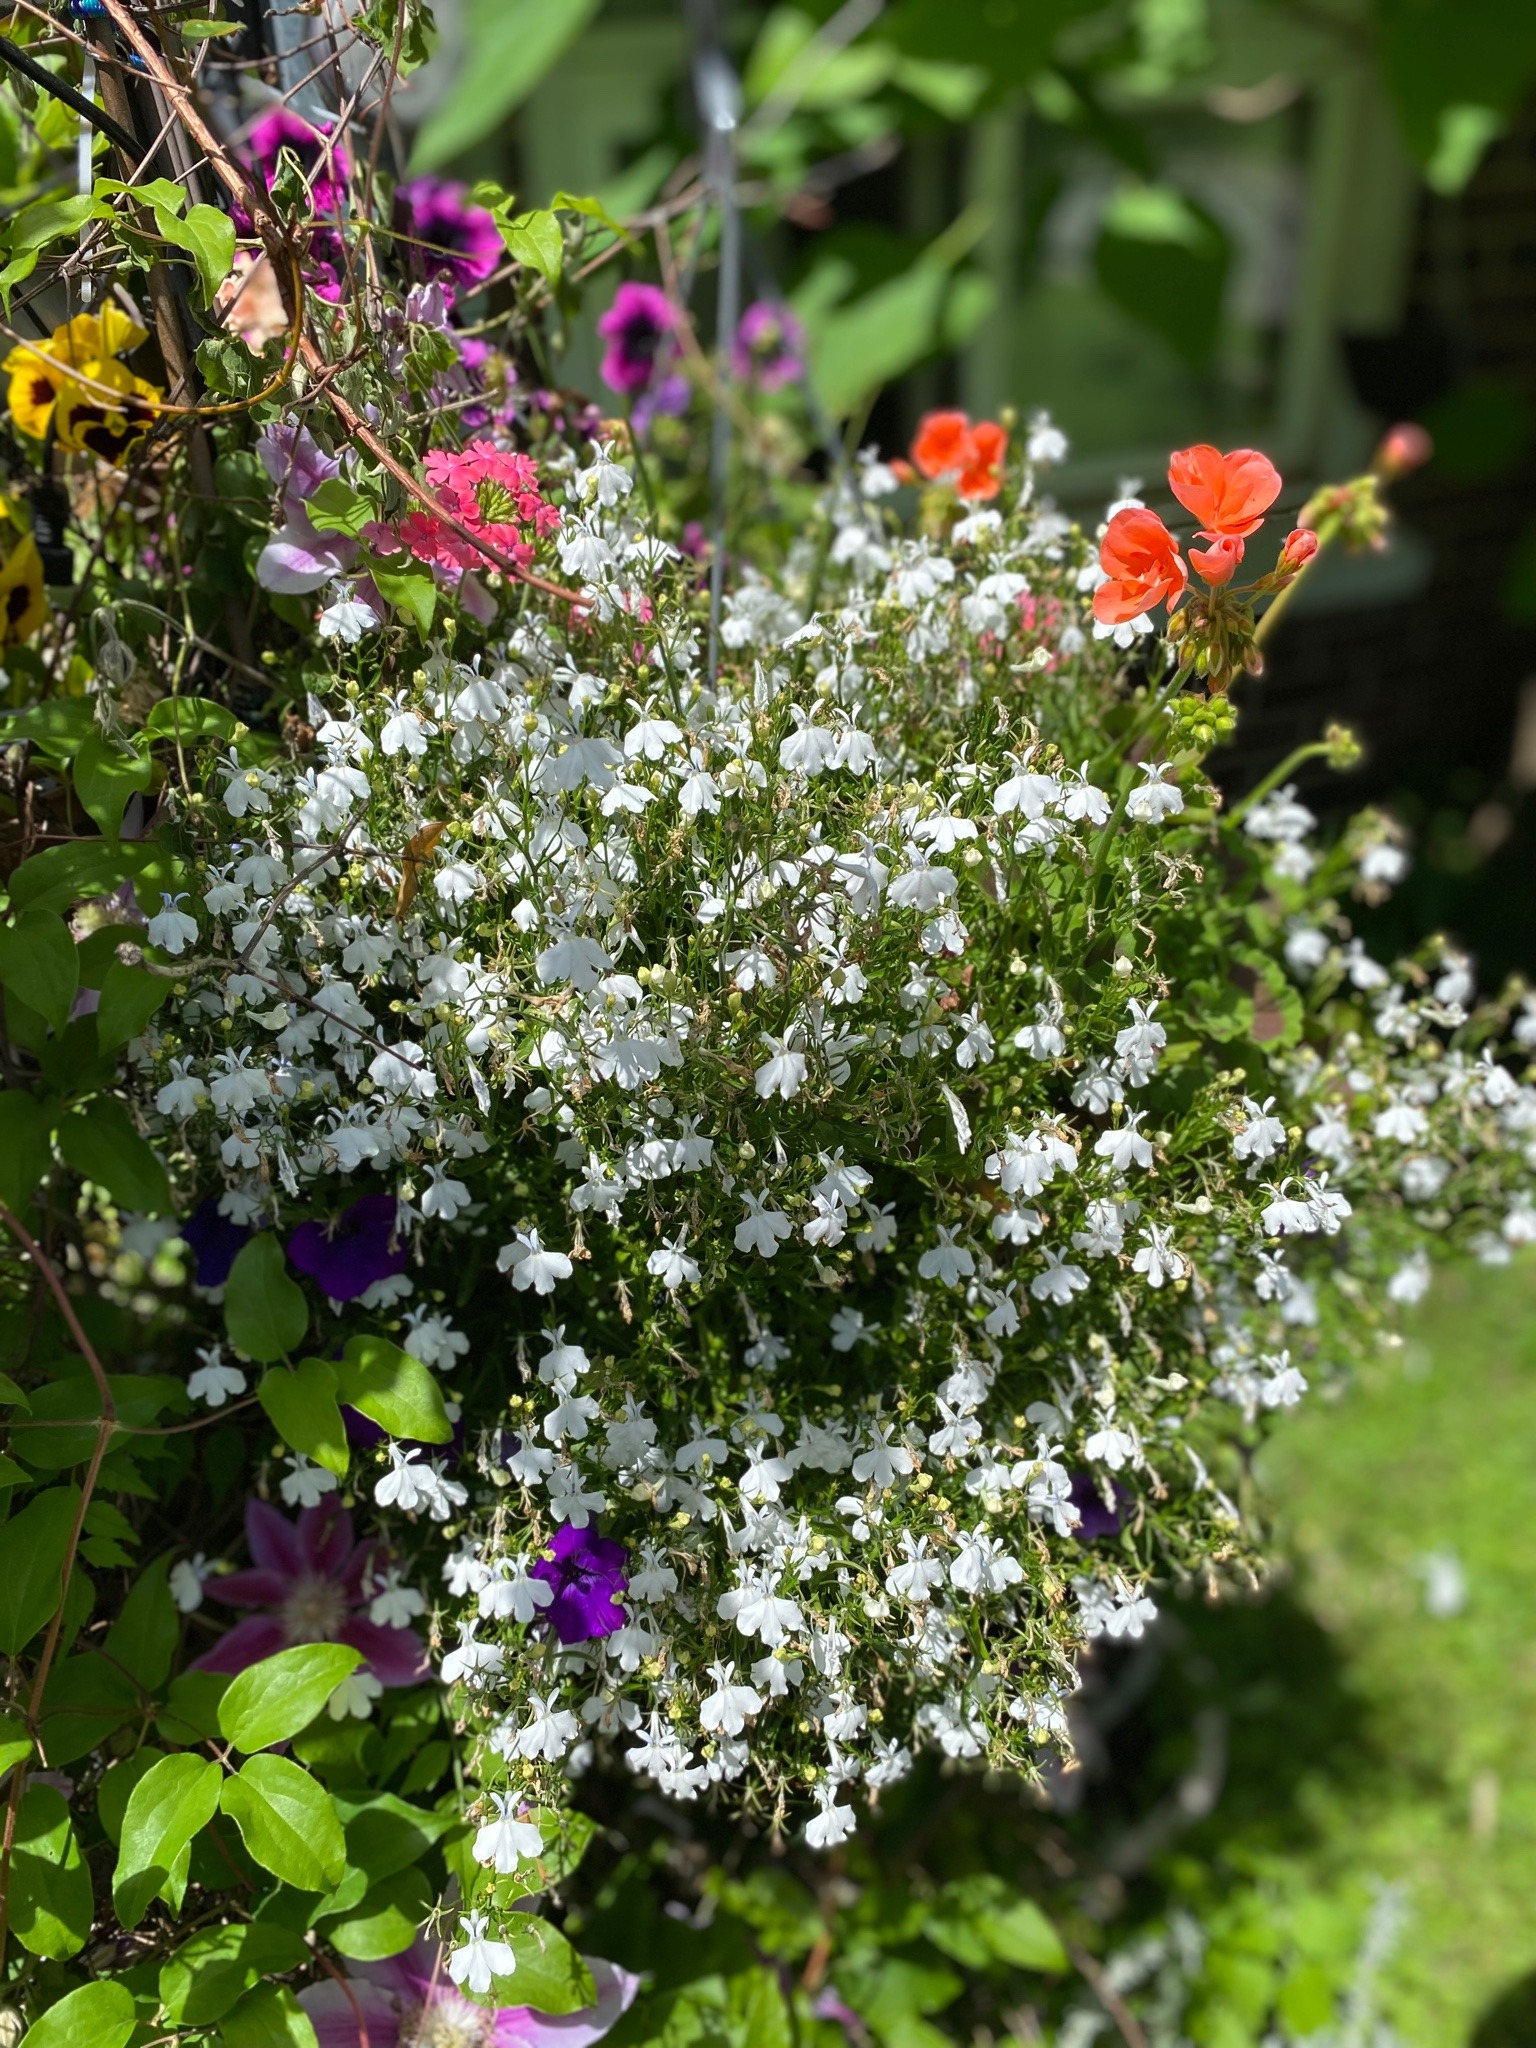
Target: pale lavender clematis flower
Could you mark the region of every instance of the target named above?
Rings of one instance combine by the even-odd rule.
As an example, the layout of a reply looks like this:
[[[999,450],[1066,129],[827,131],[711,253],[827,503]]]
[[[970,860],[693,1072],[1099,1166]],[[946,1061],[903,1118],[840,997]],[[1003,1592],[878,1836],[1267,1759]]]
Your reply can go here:
[[[598,1995],[597,2004],[563,2016],[544,2015],[525,2007],[486,2008],[465,1998],[448,1978],[443,1953],[435,1942],[419,1940],[408,1952],[385,1961],[352,1965],[345,1985],[331,1979],[301,1991],[300,2002],[316,2033],[319,2048],[362,2048],[365,2027],[368,2048],[433,2048],[439,2043],[465,2044],[465,2048],[588,2048],[607,2034],[633,2001],[640,1978],[600,1959],[588,1958]]]
[[[257,580],[262,587],[283,594],[305,594],[318,589],[353,566],[357,556],[357,542],[342,534],[323,534],[314,527],[307,510],[308,501],[320,484],[340,476],[341,462],[321,449],[306,429],[294,423],[278,423],[263,429],[256,446],[264,466],[279,490],[284,523],[263,548],[257,564]]]

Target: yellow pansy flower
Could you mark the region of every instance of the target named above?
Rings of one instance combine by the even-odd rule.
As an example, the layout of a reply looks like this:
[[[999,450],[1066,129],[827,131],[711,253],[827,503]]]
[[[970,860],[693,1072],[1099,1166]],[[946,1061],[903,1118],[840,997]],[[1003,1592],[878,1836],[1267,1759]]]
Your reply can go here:
[[[19,539],[0,565],[0,647],[16,644],[34,634],[44,622],[46,611],[42,563],[34,541],[29,534]]]
[[[62,446],[76,453],[87,449],[112,463],[120,460],[124,449],[143,433],[154,416],[151,402],[162,396],[156,387],[134,376],[117,359],[147,341],[147,330],[116,305],[108,304],[100,314],[80,314],[54,331],[47,342],[18,345],[0,364],[9,381],[8,407],[19,430],[37,440],[45,437],[53,421]],[[104,394],[71,376],[71,372],[123,394],[125,405],[116,409]]]

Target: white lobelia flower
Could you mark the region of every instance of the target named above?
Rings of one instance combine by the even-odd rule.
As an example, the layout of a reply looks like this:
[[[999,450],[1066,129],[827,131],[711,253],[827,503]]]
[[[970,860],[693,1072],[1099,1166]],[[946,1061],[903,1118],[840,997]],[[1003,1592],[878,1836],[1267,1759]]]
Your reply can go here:
[[[1154,824],[1184,811],[1184,799],[1179,789],[1163,780],[1171,771],[1171,764],[1143,762],[1140,770],[1148,779],[1145,784],[1132,790],[1126,802],[1127,815],[1139,822]]]
[[[361,1669],[351,1674],[337,1685],[328,1699],[326,1710],[331,1720],[340,1721],[350,1718],[365,1720],[371,1717],[375,1703],[382,1695],[383,1685],[371,1672]]]
[[[935,1589],[944,1582],[945,1567],[942,1561],[928,1554],[929,1537],[923,1535],[914,1539],[910,1531],[903,1531],[901,1537],[905,1560],[887,1572],[885,1583],[888,1591],[895,1597],[920,1605],[927,1602]]]
[[[1238,1159],[1264,1163],[1285,1145],[1286,1127],[1280,1119],[1270,1114],[1275,1098],[1271,1096],[1261,1104],[1245,1096],[1242,1105],[1245,1122],[1233,1135],[1233,1154]]]
[[[382,622],[369,604],[353,596],[341,596],[323,609],[316,618],[316,632],[321,639],[332,639],[349,646],[358,644],[365,633],[376,629]]]
[[[734,1622],[739,1632],[746,1637],[760,1639],[769,1649],[776,1648],[789,1634],[801,1632],[805,1624],[802,1610],[795,1601],[776,1595],[771,1579],[746,1576],[738,1586],[720,1596],[715,1606],[720,1619]]]
[[[519,1818],[519,1795],[493,1791],[490,1796],[497,1817],[480,1827],[473,1845],[473,1857],[478,1864],[494,1868],[499,1875],[513,1875],[522,1861],[539,1857],[543,1849],[542,1835],[537,1823]]]
[[[722,1734],[729,1738],[740,1736],[748,1720],[760,1713],[765,1703],[762,1695],[750,1686],[734,1682],[735,1662],[716,1662],[706,1668],[716,1682],[716,1690],[701,1701],[699,1708],[699,1725],[708,1733]]]
[[[1144,1230],[1142,1247],[1135,1252],[1132,1263],[1134,1270],[1145,1275],[1148,1285],[1158,1290],[1166,1283],[1183,1279],[1188,1271],[1188,1260],[1173,1246],[1168,1230],[1155,1225],[1149,1225]]]
[[[518,1232],[512,1242],[501,1247],[497,1255],[497,1270],[510,1273],[514,1289],[522,1293],[531,1289],[540,1296],[552,1294],[558,1282],[570,1278],[574,1269],[570,1256],[544,1247],[536,1228]]]
[[[648,1255],[647,1270],[653,1277],[659,1278],[666,1289],[673,1291],[685,1285],[691,1285],[699,1281],[701,1270],[697,1262],[684,1251],[688,1233],[685,1229],[679,1231],[675,1238],[664,1241],[663,1246]]]
[[[403,1628],[426,1610],[427,1602],[422,1594],[402,1582],[398,1569],[390,1568],[382,1580],[375,1580],[369,1608],[369,1620],[376,1626]]]
[[[1135,1436],[1111,1424],[1090,1435],[1084,1445],[1084,1454],[1091,1462],[1103,1464],[1112,1471],[1119,1471],[1137,1458],[1138,1450]]]
[[[838,1785],[824,1784],[817,1788],[818,1811],[806,1825],[805,1839],[809,1847],[821,1849],[838,1846],[856,1831],[857,1821],[853,1808],[837,1804]]]
[[[1089,1276],[1080,1266],[1066,1261],[1062,1255],[1045,1247],[1046,1268],[1031,1279],[1030,1292],[1033,1298],[1062,1306],[1070,1302],[1074,1295],[1089,1286]]]
[[[559,1762],[579,1738],[579,1726],[573,1713],[556,1705],[556,1694],[541,1695],[530,1691],[528,1720],[518,1732],[515,1741],[516,1754],[527,1760],[543,1759],[552,1762]]]
[[[224,1405],[225,1401],[243,1394],[247,1386],[246,1374],[238,1367],[223,1361],[221,1347],[216,1345],[197,1351],[202,1365],[188,1377],[187,1390],[192,1398],[204,1401],[209,1408],[216,1409]]]
[[[772,1056],[755,1071],[754,1082],[757,1095],[765,1101],[777,1095],[784,1101],[792,1100],[799,1092],[806,1078],[807,1060],[804,1052],[796,1049],[797,1033],[793,1030],[781,1039],[767,1034],[762,1034],[762,1042]]]
[[[162,908],[147,924],[147,937],[151,943],[173,957],[180,956],[188,945],[197,939],[199,929],[195,919],[177,907],[189,899],[185,893],[174,895],[162,893]]]
[[[980,1530],[972,1530],[962,1534],[955,1556],[949,1568],[950,1582],[958,1591],[969,1594],[1001,1592],[1023,1580],[1024,1572],[1018,1561],[1008,1554],[1001,1539],[989,1536]]]
[[[926,1279],[936,1278],[946,1287],[954,1287],[975,1275],[975,1257],[965,1246],[955,1246],[960,1226],[949,1228],[941,1225],[937,1228],[938,1244],[921,1255],[918,1266],[919,1276]]]
[[[756,1251],[760,1256],[770,1259],[775,1256],[780,1243],[792,1235],[792,1225],[782,1211],[769,1205],[770,1197],[765,1190],[757,1194],[742,1194],[742,1199],[746,1213],[735,1229],[734,1238],[737,1250],[743,1252]]]
[[[281,1497],[287,1506],[306,1508],[317,1506],[325,1496],[337,1490],[338,1480],[336,1474],[310,1461],[303,1453],[294,1453],[286,1461],[288,1469],[280,1482]]]
[[[532,1577],[527,1557],[500,1556],[490,1568],[490,1574],[479,1588],[477,1597],[480,1614],[489,1620],[511,1620],[523,1625],[533,1622],[541,1611],[553,1603],[555,1588],[544,1579]]]
[[[1151,1143],[1140,1134],[1139,1127],[1146,1111],[1128,1111],[1122,1124],[1105,1130],[1094,1145],[1095,1156],[1107,1159],[1115,1172],[1125,1174],[1133,1167],[1145,1168],[1153,1165],[1154,1153]]]
[[[479,1912],[472,1912],[461,1917],[459,1944],[449,1954],[447,1966],[449,1976],[455,1985],[477,1997],[482,1997],[491,1992],[497,1978],[511,1976],[516,1970],[515,1953],[507,1943],[486,1936],[487,1916]]]
[[[177,1610],[182,1613],[196,1612],[202,1606],[204,1585],[213,1574],[209,1561],[200,1550],[190,1558],[179,1559],[171,1568],[168,1577],[168,1586]]]
[[[475,1635],[476,1621],[472,1618],[459,1623],[459,1644],[443,1658],[439,1673],[445,1686],[462,1682],[473,1690],[501,1672],[504,1666],[504,1653],[498,1645],[477,1642]]]

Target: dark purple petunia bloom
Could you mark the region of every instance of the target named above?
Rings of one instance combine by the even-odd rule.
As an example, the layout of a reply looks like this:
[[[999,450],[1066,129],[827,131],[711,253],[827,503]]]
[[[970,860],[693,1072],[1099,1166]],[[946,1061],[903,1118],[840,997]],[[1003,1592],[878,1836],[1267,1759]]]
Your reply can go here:
[[[342,295],[347,250],[337,227],[323,224],[340,220],[343,199],[352,166],[343,140],[278,106],[253,123],[245,147],[245,158],[265,189],[270,191],[276,178],[280,154],[286,147],[302,168],[311,193],[312,210],[320,224],[310,230],[304,277],[318,296],[335,303]],[[254,230],[248,210],[237,203],[230,209],[237,228],[246,235]]]
[[[411,272],[429,281],[446,280],[469,292],[489,278],[506,252],[492,213],[470,202],[466,185],[426,175],[401,184],[395,192],[394,217],[396,232],[409,240],[402,245]]]
[[[663,346],[676,331],[677,310],[664,291],[653,285],[630,281],[619,285],[612,307],[599,318],[596,328],[608,344],[599,370],[603,379],[615,392],[637,398],[649,392],[663,367]]]
[[[733,374],[742,382],[753,382],[766,393],[798,380],[803,373],[805,335],[800,323],[787,308],[759,300],[744,311],[733,339],[732,358]]]
[[[1106,1508],[1098,1482],[1091,1473],[1080,1471],[1072,1476],[1070,1494],[1072,1502],[1080,1510],[1081,1520],[1075,1534],[1080,1541],[1091,1541],[1104,1536],[1119,1534],[1122,1526],[1122,1507],[1129,1504],[1130,1496],[1117,1482],[1111,1481],[1116,1503],[1115,1511]]]
[[[331,1224],[318,1219],[299,1225],[288,1241],[288,1258],[296,1269],[314,1280],[328,1297],[338,1302],[356,1299],[377,1282],[401,1273],[406,1263],[406,1248],[396,1237],[396,1201],[392,1195],[363,1196]]]
[[[570,1644],[610,1635],[624,1625],[627,1617],[621,1602],[627,1586],[628,1551],[622,1543],[598,1535],[594,1527],[579,1530],[564,1523],[553,1539],[550,1556],[541,1558],[531,1567],[531,1574],[555,1588],[553,1603],[545,1612],[562,1644]]]
[[[284,1649],[311,1642],[336,1642],[361,1651],[373,1676],[385,1687],[418,1684],[430,1671],[423,1644],[411,1628],[372,1621],[368,1611],[383,1582],[389,1559],[383,1544],[373,1541],[357,1544],[351,1517],[333,1496],[291,1520],[259,1499],[247,1501],[245,1523],[252,1568],[206,1581],[205,1595],[234,1606],[259,1610],[234,1626],[190,1668],[236,1674]]]
[[[204,1199],[178,1229],[178,1234],[192,1252],[196,1263],[195,1280],[199,1287],[216,1288],[225,1284],[235,1258],[252,1236],[251,1229],[223,1215],[214,1197]]]

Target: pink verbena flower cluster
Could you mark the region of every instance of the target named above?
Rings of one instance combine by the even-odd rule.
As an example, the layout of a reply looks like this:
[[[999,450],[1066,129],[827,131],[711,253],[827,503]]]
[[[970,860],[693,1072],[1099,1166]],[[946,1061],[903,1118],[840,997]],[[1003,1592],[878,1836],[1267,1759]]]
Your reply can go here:
[[[476,536],[473,542],[434,514],[415,510],[400,522],[398,538],[414,557],[445,573],[455,583],[467,571],[497,567],[497,556],[526,569],[533,561],[536,542],[559,527],[561,513],[542,496],[535,462],[528,456],[507,451],[482,438],[460,451],[435,450],[426,455],[424,466],[427,481],[449,512]]]

